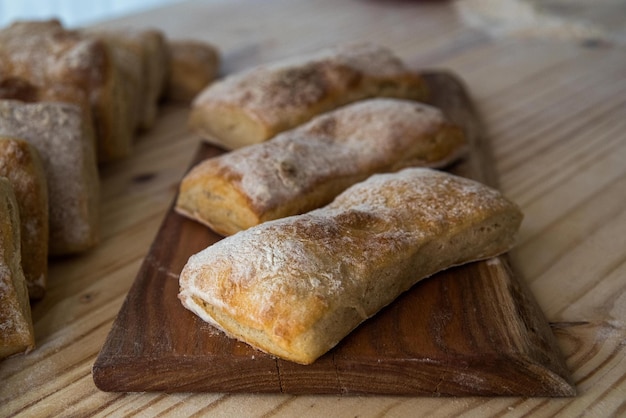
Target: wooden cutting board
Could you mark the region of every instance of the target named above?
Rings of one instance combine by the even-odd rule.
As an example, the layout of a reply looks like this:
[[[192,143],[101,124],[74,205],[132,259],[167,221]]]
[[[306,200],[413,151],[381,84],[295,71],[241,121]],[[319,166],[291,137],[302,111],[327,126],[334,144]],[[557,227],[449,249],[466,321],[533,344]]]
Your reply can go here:
[[[422,281],[349,335],[336,347],[313,364],[305,366],[277,359],[227,337],[182,307],[177,298],[178,276],[189,256],[222,238],[207,228],[180,216],[170,209],[116,319],[93,368],[93,378],[99,388],[106,391],[160,391],[245,392],[311,394],[373,394],[451,396],[478,395],[535,396],[574,396],[575,389],[547,322],[524,283],[514,275],[506,259],[502,257],[454,268]],[[451,168],[453,172],[497,187],[490,151],[480,120],[463,84],[454,75],[442,72],[425,74],[433,95],[432,103],[443,109],[450,118],[464,127],[470,141],[470,153],[464,161]],[[224,152],[204,143],[199,149],[193,163]]]

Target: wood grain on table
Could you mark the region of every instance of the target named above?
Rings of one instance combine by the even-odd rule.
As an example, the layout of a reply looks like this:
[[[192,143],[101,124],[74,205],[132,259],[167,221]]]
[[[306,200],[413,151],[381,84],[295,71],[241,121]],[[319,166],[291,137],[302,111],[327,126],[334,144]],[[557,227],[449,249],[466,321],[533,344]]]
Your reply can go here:
[[[412,66],[448,68],[463,77],[487,125],[502,191],[519,204],[525,213],[520,243],[511,256],[550,321],[580,395],[569,399],[520,398],[465,398],[373,397],[135,393],[105,393],[96,389],[90,370],[176,191],[176,187],[197,148],[198,139],[186,130],[186,108],[164,106],[157,127],[138,139],[133,157],[101,168],[103,243],[88,254],[54,261],[50,267],[49,293],[33,307],[38,348],[26,356],[11,358],[0,363],[0,415],[59,416],[118,415],[327,416],[447,416],[468,413],[478,416],[577,416],[617,416],[626,414],[626,203],[626,55],[623,46],[592,43],[584,45],[546,40],[494,39],[462,25],[448,2],[366,1],[269,1],[262,2],[189,2],[105,23],[101,26],[155,26],[172,37],[199,38],[215,43],[223,51],[226,73],[342,41],[370,40],[390,46]]]

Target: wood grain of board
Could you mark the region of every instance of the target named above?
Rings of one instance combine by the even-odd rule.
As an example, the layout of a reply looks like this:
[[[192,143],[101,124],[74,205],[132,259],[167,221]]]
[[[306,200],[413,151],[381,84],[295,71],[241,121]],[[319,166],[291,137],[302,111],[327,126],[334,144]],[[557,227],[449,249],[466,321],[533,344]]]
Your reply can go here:
[[[513,274],[505,257],[460,266],[438,274],[418,284],[349,335],[336,347],[311,365],[305,366],[274,358],[226,336],[184,309],[178,300],[178,276],[189,256],[220,239],[210,229],[178,215],[170,208],[164,221],[93,367],[93,378],[99,388],[106,391],[227,392],[313,394],[374,394],[452,396],[473,395],[540,396],[572,396],[576,391],[547,322],[528,289]],[[497,186],[492,157],[480,119],[461,80],[451,73],[431,72],[425,75],[433,93],[433,103],[464,128],[470,141],[471,152],[462,162],[451,167],[451,171]],[[223,152],[204,143],[198,151],[193,163]]]

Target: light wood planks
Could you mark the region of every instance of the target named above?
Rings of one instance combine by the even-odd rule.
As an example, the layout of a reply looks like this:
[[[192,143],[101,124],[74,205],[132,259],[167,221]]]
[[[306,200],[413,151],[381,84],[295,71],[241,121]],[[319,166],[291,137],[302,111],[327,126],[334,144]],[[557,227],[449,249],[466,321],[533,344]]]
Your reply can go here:
[[[617,45],[593,49],[563,43],[505,39],[495,40],[461,26],[446,2],[352,2],[267,0],[261,7],[242,2],[195,1],[102,24],[106,26],[158,26],[173,36],[196,37],[214,42],[224,50],[227,72],[341,40],[376,40],[396,49],[401,56],[419,66],[451,68],[465,79],[488,127],[503,191],[520,202],[526,214],[520,247],[512,254],[523,268],[523,274],[552,325],[580,395],[574,399],[499,398],[464,398],[448,399],[377,397],[367,398],[272,395],[111,394],[98,391],[92,383],[90,368],[175,192],[167,186],[177,182],[189,163],[197,142],[179,123],[185,119],[185,110],[174,110],[161,120],[154,133],[140,139],[133,157],[103,172],[107,211],[102,218],[108,236],[104,244],[89,254],[54,264],[51,280],[51,293],[34,308],[38,348],[26,357],[13,358],[0,363],[0,415],[25,414],[41,416],[70,415],[191,415],[288,417],[293,416],[472,416],[618,416],[626,414],[624,395],[626,391],[626,326],[624,223],[626,141],[620,127],[626,111],[620,104],[626,87],[626,53]],[[140,187],[130,179],[145,172],[157,174]],[[579,128],[564,137],[570,122]],[[568,147],[568,141],[578,138],[577,147]],[[581,143],[591,154],[577,152]],[[145,198],[132,197],[146,192]]]

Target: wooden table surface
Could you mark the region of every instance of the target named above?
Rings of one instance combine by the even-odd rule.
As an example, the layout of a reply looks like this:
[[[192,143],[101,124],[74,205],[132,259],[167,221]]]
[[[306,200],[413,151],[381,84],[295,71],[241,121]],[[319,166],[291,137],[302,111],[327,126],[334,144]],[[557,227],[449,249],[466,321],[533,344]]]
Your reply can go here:
[[[0,362],[0,416],[133,416],[323,416],[327,417],[418,416],[617,416],[626,414],[626,83],[626,53],[624,46],[534,39],[494,39],[462,24],[449,3],[396,1],[304,1],[270,0],[263,2],[192,1],[101,24],[105,26],[159,27],[171,38],[197,38],[213,42],[223,51],[225,73],[343,41],[370,40],[389,46],[414,67],[451,69],[465,80],[486,123],[492,144],[502,191],[521,206],[526,215],[518,246],[511,255],[551,324],[579,391],[578,397],[563,399],[512,398],[440,398],[134,393],[105,393],[95,388],[90,370],[154,237],[199,140],[186,129],[186,107],[164,106],[155,129],[139,138],[132,157],[101,168],[103,242],[88,254],[51,261],[48,294],[33,306],[37,348],[29,354]]]

